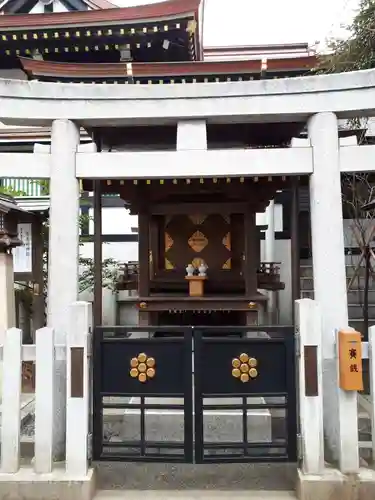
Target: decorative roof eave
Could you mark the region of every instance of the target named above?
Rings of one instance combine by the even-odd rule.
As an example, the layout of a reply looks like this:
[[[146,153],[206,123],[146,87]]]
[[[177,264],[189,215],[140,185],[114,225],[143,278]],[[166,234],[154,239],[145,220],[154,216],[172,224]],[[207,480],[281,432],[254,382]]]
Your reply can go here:
[[[14,197],[1,193],[0,196],[0,211],[4,213],[8,213],[11,211],[23,212],[27,212],[28,211],[24,209],[19,206],[18,205]]]
[[[118,8],[118,5],[113,4],[108,0],[83,0],[83,4],[85,4],[90,9],[96,10],[100,9]],[[17,8],[16,12],[11,9],[7,11],[8,4],[10,4],[12,0],[0,0],[0,15],[13,15],[23,11],[19,10],[26,6],[28,0],[24,0],[24,4],[17,4]],[[27,7],[29,14],[34,5],[29,3],[26,8]],[[35,4],[36,4],[38,0],[35,0]]]
[[[252,74],[303,71],[308,71],[317,66],[317,60],[315,56],[275,59],[225,61],[201,62],[142,63],[64,63],[24,58],[19,58],[24,71],[31,77],[37,78],[41,77],[66,78],[133,78],[187,76],[223,74],[227,75],[234,74]]]
[[[26,31],[30,29],[40,29],[79,26],[94,26],[100,24],[132,23],[147,22],[155,22],[189,16],[193,16],[198,23],[198,12],[201,0],[169,0],[163,2],[132,7],[70,12],[16,15],[6,15],[0,16],[0,31]]]

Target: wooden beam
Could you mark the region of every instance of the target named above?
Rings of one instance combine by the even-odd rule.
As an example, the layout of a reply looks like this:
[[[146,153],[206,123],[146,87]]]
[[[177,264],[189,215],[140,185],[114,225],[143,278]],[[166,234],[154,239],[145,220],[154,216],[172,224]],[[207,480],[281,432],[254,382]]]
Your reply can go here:
[[[143,199],[143,207],[141,212],[138,217],[138,244],[139,266],[138,290],[140,296],[149,296],[150,288],[150,266],[149,262],[150,252],[150,217],[147,206],[147,201],[145,198],[145,194],[140,188],[139,193],[140,199]]]
[[[156,215],[162,215],[201,214],[240,214],[245,212],[247,205],[246,203],[225,201],[225,203],[195,202],[190,203],[156,204],[152,205],[152,213]]]

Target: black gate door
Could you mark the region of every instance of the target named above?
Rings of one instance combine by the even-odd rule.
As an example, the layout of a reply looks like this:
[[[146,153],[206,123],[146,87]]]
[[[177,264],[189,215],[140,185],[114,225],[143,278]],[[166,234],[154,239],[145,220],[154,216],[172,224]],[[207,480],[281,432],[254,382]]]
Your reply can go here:
[[[193,416],[192,383],[192,333],[191,328],[96,327],[94,331],[93,370],[93,460],[159,462],[193,462]],[[165,434],[171,424],[177,427],[172,439],[167,439]],[[161,333],[175,336],[155,337],[154,333]]]
[[[94,380],[93,419],[93,460],[202,463],[272,461],[296,461],[296,405],[294,335],[292,327],[259,327],[199,327],[97,327],[94,332],[93,367]]]
[[[214,329],[214,333],[210,334],[210,327],[194,333],[194,343],[195,389],[194,396],[195,418],[195,463],[296,461],[296,400],[294,336],[293,327],[257,327],[226,328]]]

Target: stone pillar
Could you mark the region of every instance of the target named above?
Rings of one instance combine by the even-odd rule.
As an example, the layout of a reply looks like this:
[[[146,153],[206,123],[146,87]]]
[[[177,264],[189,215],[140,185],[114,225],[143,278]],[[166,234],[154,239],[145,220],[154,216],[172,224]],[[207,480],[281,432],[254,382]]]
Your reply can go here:
[[[356,392],[345,392],[338,387],[338,375],[336,365],[336,349],[335,330],[347,327],[348,321],[343,225],[338,128],[337,117],[331,111],[314,115],[309,121],[308,130],[313,156],[314,171],[310,178],[310,206],[315,300],[319,303],[322,315],[323,349],[324,421],[325,433],[334,457],[339,463],[341,472],[357,472],[359,465],[358,451],[357,396]]]
[[[265,262],[275,262],[275,207],[274,200],[271,200],[266,210],[266,218],[267,228],[265,232]],[[271,324],[275,323],[276,317],[276,301],[275,292],[271,291],[268,291],[268,320]]]
[[[78,222],[79,212],[79,183],[76,177],[76,153],[79,142],[79,128],[70,120],[57,120],[52,123],[51,152],[50,200],[49,242],[48,259],[48,285],[47,324],[55,330],[55,344],[66,344],[67,333],[69,326],[69,312],[71,304],[78,300],[78,270],[79,226]],[[54,454],[57,459],[64,453],[65,438],[66,374],[65,362],[57,362],[55,375],[56,393],[54,421]]]
[[[177,127],[177,139],[176,148],[178,151],[189,150],[207,150],[207,137],[206,122],[203,120],[186,120],[178,122]]]
[[[271,200],[266,210],[266,218],[267,228],[265,232],[265,262],[275,262],[275,220],[274,213],[275,211],[274,200]]]

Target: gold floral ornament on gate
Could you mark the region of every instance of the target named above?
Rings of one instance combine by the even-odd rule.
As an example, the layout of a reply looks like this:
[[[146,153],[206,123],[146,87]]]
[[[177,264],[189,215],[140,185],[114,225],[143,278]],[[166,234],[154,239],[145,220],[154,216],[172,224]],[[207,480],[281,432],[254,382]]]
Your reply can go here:
[[[145,353],[140,353],[137,357],[133,357],[130,361],[130,371],[129,373],[132,378],[137,378],[139,382],[144,383],[151,379],[155,377],[156,371],[156,363],[154,358],[149,356]]]
[[[244,383],[248,382],[252,379],[255,379],[258,375],[258,371],[256,367],[258,366],[258,362],[256,358],[251,357],[246,353],[241,353],[240,355],[232,360],[232,376],[238,379]]]

